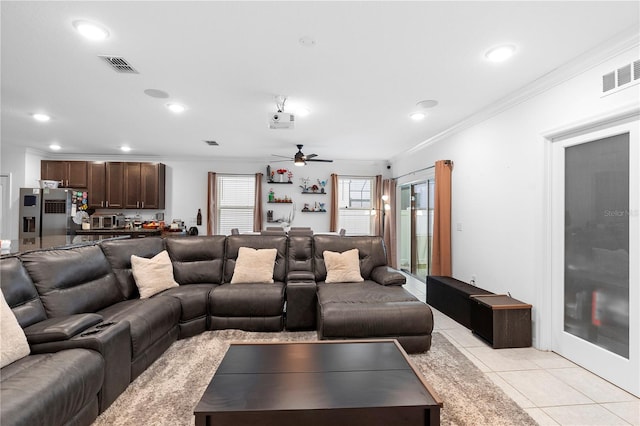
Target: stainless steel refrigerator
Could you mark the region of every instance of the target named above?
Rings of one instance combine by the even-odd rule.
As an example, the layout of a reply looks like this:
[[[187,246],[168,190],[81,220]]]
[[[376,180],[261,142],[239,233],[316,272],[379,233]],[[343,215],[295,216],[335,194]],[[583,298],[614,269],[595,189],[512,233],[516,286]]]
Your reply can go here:
[[[59,235],[72,235],[81,227],[73,222],[73,218],[78,210],[84,210],[87,206],[87,195],[86,191],[70,189],[26,188],[20,188],[19,211],[20,223],[19,235],[20,239]]]

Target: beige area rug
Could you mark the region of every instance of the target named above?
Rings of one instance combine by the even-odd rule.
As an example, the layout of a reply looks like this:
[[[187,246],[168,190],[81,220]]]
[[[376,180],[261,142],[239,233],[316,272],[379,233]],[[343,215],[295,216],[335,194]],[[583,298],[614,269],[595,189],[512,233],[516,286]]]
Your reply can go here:
[[[94,425],[135,425],[148,424],[173,426],[194,424],[193,411],[232,341],[317,341],[316,332],[252,333],[235,330],[206,332],[194,337],[175,342],[163,355],[132,383],[108,409],[98,417]],[[411,360],[423,374],[444,402],[441,418],[442,425],[536,425],[535,421],[500,389],[494,384],[441,334],[434,332],[431,350],[424,354],[410,355]]]

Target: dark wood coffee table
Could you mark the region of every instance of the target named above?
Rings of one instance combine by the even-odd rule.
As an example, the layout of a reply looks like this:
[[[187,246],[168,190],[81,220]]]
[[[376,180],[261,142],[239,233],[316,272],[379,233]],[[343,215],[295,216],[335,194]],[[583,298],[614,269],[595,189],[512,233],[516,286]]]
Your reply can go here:
[[[194,411],[196,426],[213,425],[253,426],[286,425],[312,426],[317,425],[439,425],[442,402],[411,363],[402,347],[394,340],[376,340],[372,341],[335,341],[255,344],[232,343],[215,374]]]

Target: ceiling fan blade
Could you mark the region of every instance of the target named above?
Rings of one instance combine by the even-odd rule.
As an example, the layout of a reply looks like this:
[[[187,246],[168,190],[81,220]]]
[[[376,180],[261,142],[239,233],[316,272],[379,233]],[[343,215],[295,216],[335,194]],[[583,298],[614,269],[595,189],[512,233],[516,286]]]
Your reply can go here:
[[[289,156],[275,155],[277,154],[270,154],[275,157],[279,157],[289,159],[291,160],[292,158]]]
[[[311,155],[307,155],[303,157],[307,160],[311,159],[318,156],[316,155],[318,154],[309,154]]]
[[[284,159],[282,160],[275,160],[269,162],[271,163],[286,162],[293,161],[290,159]]]
[[[308,159],[305,161],[314,162],[333,162],[333,160],[321,159]]]

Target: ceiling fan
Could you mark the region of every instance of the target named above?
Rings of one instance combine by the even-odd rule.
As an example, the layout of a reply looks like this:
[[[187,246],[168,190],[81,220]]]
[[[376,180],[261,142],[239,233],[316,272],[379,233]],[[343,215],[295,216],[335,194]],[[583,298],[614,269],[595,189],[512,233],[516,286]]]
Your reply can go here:
[[[278,160],[281,161],[286,161],[290,160],[294,161],[294,166],[304,166],[308,162],[333,162],[333,160],[321,159],[317,159],[317,154],[312,154],[306,155],[301,151],[303,146],[302,144],[297,144],[298,151],[293,158],[289,157],[272,154],[274,156],[278,157],[287,158],[287,160]]]

